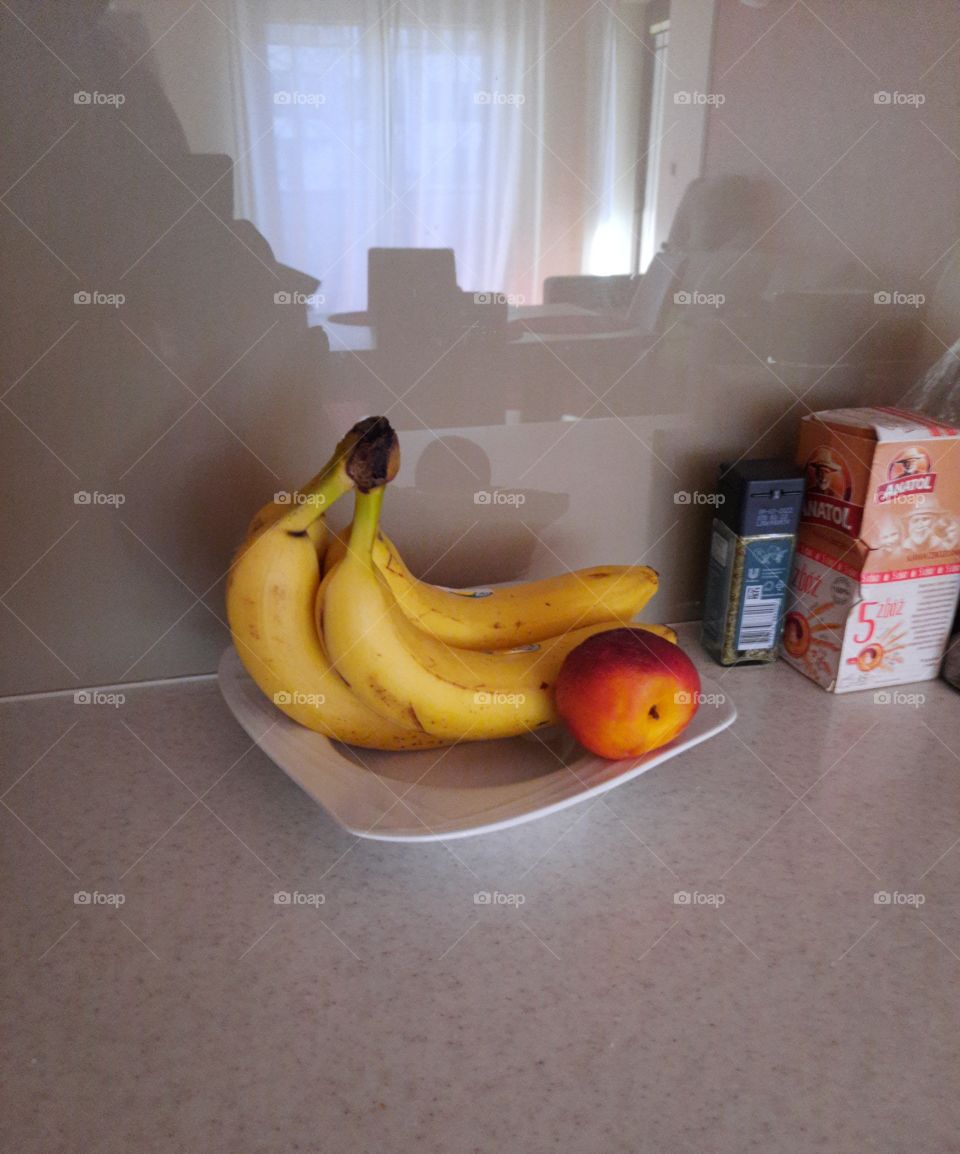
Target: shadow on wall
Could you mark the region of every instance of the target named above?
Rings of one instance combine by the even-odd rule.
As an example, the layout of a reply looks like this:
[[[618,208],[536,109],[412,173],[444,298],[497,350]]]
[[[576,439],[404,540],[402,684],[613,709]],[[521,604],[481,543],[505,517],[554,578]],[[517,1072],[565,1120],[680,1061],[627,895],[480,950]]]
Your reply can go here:
[[[209,670],[225,638],[219,582],[252,508],[313,471],[331,439],[320,405],[327,343],[322,329],[308,329],[300,298],[316,289],[317,280],[277,263],[267,242],[249,222],[233,220],[232,162],[228,157],[191,154],[180,124],[147,58],[138,61],[104,2],[55,5],[23,1],[0,12],[0,116],[3,128],[0,299],[5,331],[0,361],[4,390],[0,459],[7,499],[0,514],[7,547],[0,565],[7,611],[0,613],[0,645],[8,658],[0,674],[0,693]],[[178,619],[204,592],[213,613],[197,608]]]
[[[485,582],[520,580],[527,576],[536,553],[543,552],[542,536],[569,511],[570,495],[525,487],[499,487],[493,483],[491,463],[486,449],[468,437],[451,435],[431,439],[415,461],[413,485],[405,485],[402,477],[388,489],[384,506],[384,530],[394,539],[414,574],[433,583],[455,587],[476,587],[479,574]]]

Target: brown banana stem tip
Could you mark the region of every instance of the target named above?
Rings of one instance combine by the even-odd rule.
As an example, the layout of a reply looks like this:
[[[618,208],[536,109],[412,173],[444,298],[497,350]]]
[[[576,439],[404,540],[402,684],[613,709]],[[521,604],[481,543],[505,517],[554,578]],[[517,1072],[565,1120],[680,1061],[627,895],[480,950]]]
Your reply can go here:
[[[383,486],[394,479],[399,469],[400,462],[398,437],[386,417],[376,416],[367,418],[354,425],[350,432],[357,435],[359,439],[345,462],[346,473],[360,491],[364,493]]]

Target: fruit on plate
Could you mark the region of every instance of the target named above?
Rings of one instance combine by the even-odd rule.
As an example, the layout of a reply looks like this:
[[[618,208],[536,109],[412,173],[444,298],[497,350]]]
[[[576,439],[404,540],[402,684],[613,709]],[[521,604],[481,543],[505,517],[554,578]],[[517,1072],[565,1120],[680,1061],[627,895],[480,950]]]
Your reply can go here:
[[[365,747],[390,750],[430,748],[444,743],[428,734],[397,726],[364,704],[353,694],[330,664],[315,626],[315,605],[320,584],[320,556],[327,527],[317,510],[325,510],[358,482],[389,479],[396,467],[395,435],[391,429],[362,421],[341,441],[327,466],[279,516],[263,516],[239,550],[228,577],[226,602],[228,619],[238,656],[257,685],[284,713],[307,727],[329,737]]]
[[[323,580],[316,621],[327,650],[339,673],[363,702],[398,725],[452,741],[512,736],[547,725],[555,719],[552,698],[547,687],[525,685],[521,691],[508,675],[522,654],[500,653],[501,677],[489,665],[495,656],[454,650],[422,632],[415,636],[371,557],[383,498],[382,488],[357,496],[347,552]]]
[[[363,747],[391,750],[431,748],[461,741],[517,735],[557,720],[554,687],[565,660],[582,642],[619,624],[649,599],[656,587],[656,573],[643,567],[607,567],[509,589],[488,611],[461,615],[461,607],[486,601],[415,581],[388,539],[377,536],[384,489],[399,469],[397,436],[383,416],[359,422],[340,443],[324,469],[288,503],[267,505],[255,515],[231,568],[227,584],[227,614],[237,653],[254,682],[290,718],[330,738]],[[328,558],[327,509],[351,489],[357,493],[349,545]],[[677,638],[667,626],[637,626],[668,648]],[[377,557],[390,565],[393,582],[385,577]],[[445,618],[436,631],[426,623],[432,616]],[[419,610],[407,613],[397,592]]]
[[[511,648],[545,640],[572,629],[603,623],[630,623],[657,591],[657,572],[646,566],[598,566],[521,584],[482,589],[447,589],[417,579],[409,570],[395,544],[382,532],[378,532],[372,547],[373,561],[403,612],[416,626],[447,644],[464,649],[483,650]],[[346,553],[346,538],[332,537],[326,553],[325,572],[332,568]]]
[[[680,647],[638,628],[616,628],[588,638],[569,653],[559,673],[556,686],[556,703],[559,713],[577,740],[592,752],[611,760],[642,756],[674,740],[690,722],[700,703],[700,679],[694,664]]]
[[[449,645],[409,622],[372,557],[383,499],[383,488],[367,492],[358,492],[347,551],[325,576],[318,599],[317,626],[334,666],[361,700],[396,723],[454,741],[514,736],[558,721],[552,694],[554,682],[566,655],[584,639],[609,627],[609,622],[594,624],[521,649],[479,652]]]

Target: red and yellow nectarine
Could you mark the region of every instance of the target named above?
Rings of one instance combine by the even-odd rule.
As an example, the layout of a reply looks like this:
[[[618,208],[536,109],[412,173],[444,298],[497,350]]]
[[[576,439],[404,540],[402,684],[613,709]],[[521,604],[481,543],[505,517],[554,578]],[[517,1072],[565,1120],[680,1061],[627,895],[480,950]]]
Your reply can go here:
[[[690,658],[676,645],[656,635],[634,628],[615,628],[592,635],[567,655],[556,681],[556,704],[559,713],[577,740],[590,751],[607,758],[616,759],[641,756],[673,740],[687,726],[698,708],[701,688],[699,676]]]

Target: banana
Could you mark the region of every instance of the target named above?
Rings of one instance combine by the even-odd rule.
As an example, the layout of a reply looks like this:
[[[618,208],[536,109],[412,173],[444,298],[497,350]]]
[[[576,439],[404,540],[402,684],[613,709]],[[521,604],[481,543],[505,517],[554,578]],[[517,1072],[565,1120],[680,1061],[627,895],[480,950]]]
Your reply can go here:
[[[510,736],[547,724],[555,717],[548,695],[542,691],[533,702],[507,700],[507,694],[492,696],[465,681],[454,683],[424,668],[407,647],[398,628],[400,612],[374,564],[371,553],[383,492],[380,488],[358,496],[348,552],[323,580],[318,616],[319,630],[334,666],[356,695],[373,709],[400,726],[453,741]]]
[[[327,526],[317,510],[325,509],[352,487],[374,478],[386,480],[396,468],[395,460],[364,438],[388,438],[382,427],[371,432],[370,422],[361,422],[340,444],[331,461],[303,492],[316,500],[300,502],[274,515],[266,509],[234,560],[227,582],[227,616],[237,651],[247,671],[263,692],[292,719],[333,739],[364,747],[389,750],[430,748],[445,744],[441,739],[394,724],[361,702],[332,668],[315,626],[315,609],[320,583],[319,549],[323,547]]]
[[[248,526],[245,541],[249,541],[269,526],[275,523],[289,511],[285,505],[271,501],[257,511]],[[322,534],[323,539],[319,554],[322,566],[328,541],[330,535],[327,529],[325,517],[321,513],[314,522],[305,531],[310,532],[316,525],[322,525],[324,530]]]
[[[253,543],[254,539],[260,536],[281,518],[287,511],[284,506],[271,502],[259,509],[251,521],[244,541],[236,551],[227,580],[228,588],[234,579],[234,573],[243,554]],[[331,536],[324,516],[321,514],[303,531],[310,540],[318,559],[319,568],[322,573],[326,552]]]
[[[287,506],[270,502],[254,516],[227,580],[227,615],[240,659],[263,692],[297,722],[337,740],[376,749],[426,749],[465,739],[507,737],[557,720],[550,691],[566,653],[591,635],[619,621],[618,605],[630,616],[648,599],[657,584],[652,570],[632,569],[583,571],[608,584],[591,601],[582,597],[576,606],[565,581],[540,582],[500,599],[493,611],[458,617],[461,604],[479,605],[483,600],[416,582],[387,539],[376,539],[383,485],[393,478],[399,465],[397,439],[385,418],[372,418],[360,423],[339,444],[329,464]],[[326,577],[321,579],[329,532],[323,512],[347,491],[356,486],[365,495],[359,497],[353,551],[340,549],[331,556]],[[400,608],[394,587],[378,574],[373,548],[396,579],[395,589],[421,608],[409,617]],[[326,638],[334,635],[342,669],[356,679],[352,688],[329,660]],[[526,648],[495,653],[481,652],[488,645],[505,643],[504,629],[513,617],[521,626],[506,629],[511,644]],[[448,623],[440,627],[440,638],[413,623],[438,614]],[[631,583],[632,609],[624,593],[613,588],[620,573]],[[560,631],[580,618],[590,623],[559,636],[548,637],[550,627]],[[558,617],[544,620],[551,593],[560,600]],[[514,610],[532,608],[533,625],[523,628]],[[666,626],[644,626],[675,641],[676,637]],[[388,656],[370,651],[367,630]],[[463,638],[464,645],[449,644],[451,636]]]
[[[570,651],[593,634],[618,627],[619,622],[603,621],[571,630],[541,642],[521,646],[511,650],[479,651],[460,649],[423,632],[400,611],[394,615],[398,635],[424,668],[452,682],[462,684],[479,691],[495,687],[502,693],[517,694],[552,689],[564,660]],[[640,626],[658,632],[669,640],[671,632],[660,626]]]
[[[657,591],[658,575],[647,566],[597,566],[523,584],[492,589],[450,590],[416,579],[408,569],[391,539],[379,532],[373,546],[373,560],[406,616],[421,629],[448,644],[462,649],[481,650],[509,648],[539,642],[576,628],[603,622],[629,624]],[[334,535],[328,546],[325,562],[326,573],[346,554],[346,541]]]
[[[347,552],[325,575],[318,600],[317,626],[334,666],[362,701],[399,725],[454,741],[512,736],[557,722],[551,688],[566,654],[588,636],[612,627],[609,621],[574,630],[526,650],[489,653],[457,649],[420,630],[406,618],[372,557],[383,494],[382,487],[357,495],[355,515]]]

